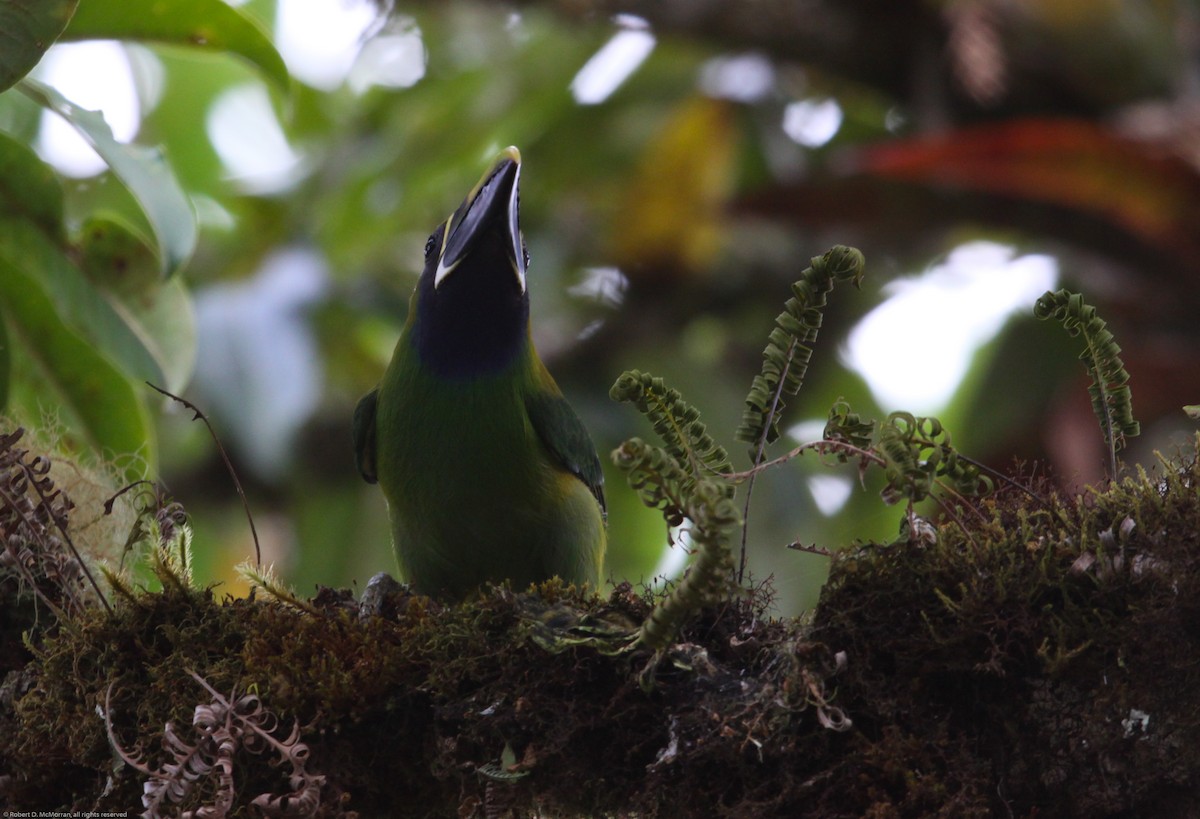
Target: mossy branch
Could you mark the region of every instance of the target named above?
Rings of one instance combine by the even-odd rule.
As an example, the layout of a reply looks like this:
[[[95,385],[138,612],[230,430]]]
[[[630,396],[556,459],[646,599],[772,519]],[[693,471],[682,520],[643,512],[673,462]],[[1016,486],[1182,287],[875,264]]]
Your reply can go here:
[[[1056,318],[1071,336],[1083,336],[1085,347],[1078,357],[1084,362],[1092,381],[1088,389],[1094,412],[1101,425],[1109,455],[1109,474],[1114,480],[1117,475],[1117,453],[1124,445],[1126,437],[1138,436],[1141,425],[1133,418],[1131,391],[1128,385],[1129,376],[1120,358],[1120,349],[1104,322],[1096,313],[1095,307],[1086,303],[1080,294],[1063,289],[1055,292],[1047,292],[1036,301],[1034,315],[1040,319]]]

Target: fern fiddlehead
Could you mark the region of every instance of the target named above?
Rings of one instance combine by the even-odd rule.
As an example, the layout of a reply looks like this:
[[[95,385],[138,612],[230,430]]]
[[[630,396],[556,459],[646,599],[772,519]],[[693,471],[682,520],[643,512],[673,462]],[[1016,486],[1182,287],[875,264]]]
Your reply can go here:
[[[862,279],[865,262],[861,252],[854,248],[837,245],[820,257],[815,257],[791,288],[793,294],[777,317],[763,353],[763,364],[746,397],[742,421],[735,434],[737,439],[751,444],[772,443],[779,437],[778,420],[785,403],[783,395],[794,396],[801,387],[812,352],[811,346],[817,339],[828,294],[836,281],[850,281],[857,287]],[[752,457],[761,457],[752,452]]]
[[[670,525],[680,525],[685,518],[691,521],[690,540],[695,557],[685,575],[655,607],[641,625],[636,641],[658,652],[666,648],[674,639],[685,619],[701,606],[719,601],[725,593],[733,568],[727,530],[738,522],[739,515],[725,484],[705,477],[694,479],[663,449],[634,438],[625,442],[612,453],[613,461],[626,475],[629,482],[646,505],[660,510]]]
[[[992,479],[982,473],[978,465],[962,457],[952,445],[949,433],[936,418],[915,416],[906,412],[892,412],[879,428],[876,449],[885,460],[884,471],[888,483],[883,492],[885,502],[893,503],[903,498],[915,503],[929,496],[938,480],[947,481],[960,495],[977,496],[990,493],[994,487]]]
[[[870,450],[874,438],[876,424],[873,420],[863,421],[859,413],[852,411],[850,406],[844,399],[839,399],[831,407],[822,437],[826,441],[843,444],[860,451]],[[844,463],[850,459],[849,453],[841,448],[832,452],[839,462]]]
[[[715,442],[700,419],[699,411],[685,401],[677,389],[666,387],[663,379],[637,370],[623,372],[610,390],[610,397],[617,401],[632,403],[650,422],[664,444],[665,451],[681,465],[690,476],[684,487],[685,495],[690,489],[691,484],[706,473],[721,474],[733,471],[726,449]],[[730,484],[725,490],[730,497],[736,488]]]
[[[776,319],[763,354],[763,363],[759,374],[755,376],[746,398],[742,421],[735,433],[736,439],[753,444],[749,454],[754,468],[762,462],[765,447],[779,438],[778,422],[785,405],[784,396],[796,395],[802,385],[822,321],[823,311],[835,281],[850,281],[858,287],[864,272],[865,261],[861,251],[838,244],[821,256],[815,257],[792,286],[792,295]],[[748,533],[744,523],[737,577],[741,583],[745,571]],[[747,488],[742,518],[748,521],[755,476],[752,472]]]
[[[660,378],[635,370],[621,374],[609,393],[613,399],[632,403],[647,417],[665,445],[655,448],[636,438],[625,441],[611,456],[644,504],[661,512],[668,525],[674,527],[690,521],[690,540],[695,556],[684,577],[653,610],[640,627],[636,643],[646,645],[658,652],[668,646],[689,614],[704,604],[717,601],[728,587],[733,569],[726,529],[739,520],[732,501],[736,484],[716,477],[733,471],[726,450],[712,439],[696,410]]]
[[[1108,451],[1110,479],[1117,476],[1116,454],[1123,446],[1127,437],[1137,436],[1140,432],[1140,426],[1133,416],[1131,391],[1128,385],[1129,375],[1120,358],[1120,348],[1106,324],[1097,314],[1095,307],[1086,303],[1081,295],[1064,289],[1053,292],[1048,291],[1037,300],[1034,310],[1035,317],[1045,320],[1052,317],[1059,321],[1071,336],[1082,336],[1085,346],[1079,357],[1084,364],[1092,380],[1088,388],[1093,410],[1101,426]]]

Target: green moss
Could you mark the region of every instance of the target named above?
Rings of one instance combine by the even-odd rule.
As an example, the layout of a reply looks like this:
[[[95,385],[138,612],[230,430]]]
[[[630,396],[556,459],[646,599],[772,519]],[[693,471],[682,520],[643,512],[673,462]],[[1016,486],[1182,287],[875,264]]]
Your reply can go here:
[[[935,738],[947,760],[943,781],[948,790],[997,794],[1017,815],[1035,809],[1056,816],[1172,815],[1164,808],[1180,798],[1194,799],[1200,758],[1181,750],[1200,743],[1200,700],[1180,693],[1200,690],[1200,488],[1200,472],[1193,458],[1187,464],[1165,464],[1161,476],[1139,474],[1107,489],[1072,498],[1054,498],[1046,508],[1031,507],[1025,494],[1009,490],[979,507],[986,516],[967,532],[952,524],[940,527],[936,545],[922,550],[905,544],[869,548],[837,560],[821,602],[814,635],[849,652],[848,682],[861,696],[849,708],[865,738],[893,746],[897,736]]]
[[[201,747],[192,715],[215,700],[191,672],[232,702],[253,691],[276,743],[304,750],[303,765],[320,798],[295,816],[432,816],[521,814],[773,817],[1182,816],[1197,799],[1200,685],[1200,472],[1194,459],[1071,499],[1037,486],[1044,504],[1013,488],[955,511],[959,522],[939,526],[935,543],[868,545],[838,557],[813,620],[771,620],[763,610],[770,591],[701,613],[662,655],[628,646],[653,601],[623,585],[605,599],[554,582],[520,595],[502,587],[451,607],[395,589],[380,600],[379,615],[363,616],[350,593],[325,589],[302,607],[260,592],[257,599],[220,599],[167,578],[161,592],[129,591],[110,611],[87,605],[60,623],[43,608],[30,627],[28,595],[9,594],[26,636],[5,629],[2,656],[11,658],[0,693],[0,801],[11,810],[138,810],[147,776],[119,759],[105,724],[123,753],[160,772],[172,756],[161,742],[167,727],[186,747]],[[272,748],[242,741],[231,753],[233,816],[262,816],[253,799],[292,794],[291,765]],[[214,805],[221,793],[219,775],[204,769],[170,813]]]

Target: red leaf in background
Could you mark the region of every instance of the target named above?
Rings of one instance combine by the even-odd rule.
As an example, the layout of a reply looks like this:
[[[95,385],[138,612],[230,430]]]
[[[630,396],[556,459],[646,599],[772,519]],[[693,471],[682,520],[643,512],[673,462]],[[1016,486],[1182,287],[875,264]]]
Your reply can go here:
[[[947,187],[975,193],[991,193],[1085,211],[1132,234],[1193,260],[1200,259],[1200,242],[1195,235],[1200,219],[1200,175],[1195,167],[1154,143],[1128,139],[1097,124],[1084,121],[1039,119],[987,124],[864,149],[856,155],[855,170],[865,175],[920,183],[933,187]]]

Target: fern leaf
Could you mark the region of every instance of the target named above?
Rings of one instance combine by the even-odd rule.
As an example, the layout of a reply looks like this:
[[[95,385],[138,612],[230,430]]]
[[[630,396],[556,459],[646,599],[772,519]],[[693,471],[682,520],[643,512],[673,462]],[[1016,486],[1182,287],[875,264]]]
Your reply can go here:
[[[1129,376],[1120,358],[1120,349],[1104,321],[1097,315],[1095,307],[1086,303],[1080,294],[1063,289],[1055,292],[1047,292],[1036,301],[1034,315],[1040,319],[1056,318],[1071,336],[1083,336],[1085,347],[1078,357],[1084,362],[1092,381],[1088,389],[1094,412],[1101,426],[1110,457],[1110,476],[1116,477],[1116,454],[1124,445],[1126,438],[1140,434],[1140,426],[1133,416],[1131,391],[1128,385]]]
[[[613,463],[625,473],[627,482],[645,506],[661,512],[668,526],[675,527],[682,524],[686,516],[686,493],[694,481],[664,449],[651,446],[638,438],[632,438],[622,443],[612,454]]]
[[[694,479],[663,449],[634,438],[623,443],[612,455],[614,463],[625,473],[628,481],[646,505],[661,510],[669,525],[677,526],[690,520],[690,540],[695,556],[685,575],[655,607],[644,621],[638,633],[637,642],[660,652],[673,641],[684,621],[699,608],[722,599],[733,570],[728,530],[739,522],[740,517],[725,485],[709,478]]]
[[[922,500],[932,492],[936,480],[948,481],[959,494],[970,496],[987,495],[994,487],[992,480],[983,474],[978,465],[961,456],[953,446],[948,432],[937,418],[915,416],[906,412],[892,412],[879,428],[876,452],[885,459],[884,469],[887,485],[883,491],[884,502],[894,503],[904,498],[913,503]]]
[[[706,473],[723,474],[733,470],[726,450],[716,442],[707,431],[698,411],[684,400],[678,390],[667,387],[662,379],[637,370],[630,370],[621,375],[610,390],[610,397],[618,401],[631,403],[646,416],[663,442],[666,452],[680,464],[689,476],[683,492],[688,493],[692,484]],[[735,487],[729,484],[726,492],[731,496]]]
[[[876,432],[876,423],[872,420],[864,421],[858,413],[852,411],[850,406],[844,399],[840,399],[832,405],[822,436],[824,440],[843,443],[863,451],[870,449]],[[851,458],[846,451],[838,450],[833,453],[838,461],[844,463]]]
[[[785,405],[783,396],[795,395],[802,385],[812,352],[811,346],[817,339],[828,294],[836,281],[850,281],[857,287],[863,276],[865,261],[858,249],[837,245],[820,257],[814,257],[811,264],[792,286],[792,295],[777,318],[763,353],[763,368],[755,377],[745,400],[746,406],[736,436],[739,440],[754,444],[771,443],[779,437],[778,420]]]

